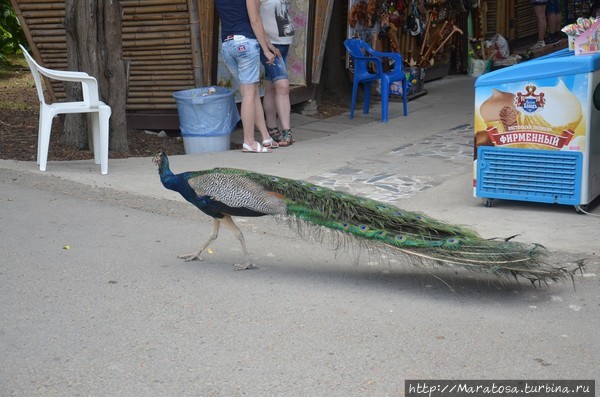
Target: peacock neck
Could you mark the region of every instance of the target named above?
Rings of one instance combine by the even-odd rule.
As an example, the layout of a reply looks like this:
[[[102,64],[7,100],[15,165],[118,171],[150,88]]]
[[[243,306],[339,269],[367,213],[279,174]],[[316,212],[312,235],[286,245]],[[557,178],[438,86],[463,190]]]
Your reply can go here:
[[[163,160],[163,163],[161,164],[160,173],[159,171],[161,181],[166,188],[174,190],[178,183],[178,177],[170,170],[168,162],[169,161]]]

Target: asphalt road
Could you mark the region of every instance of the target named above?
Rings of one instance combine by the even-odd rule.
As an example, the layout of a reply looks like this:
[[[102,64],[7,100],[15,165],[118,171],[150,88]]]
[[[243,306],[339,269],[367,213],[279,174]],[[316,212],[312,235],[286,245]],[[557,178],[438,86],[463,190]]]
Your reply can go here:
[[[268,218],[239,221],[258,271],[234,271],[232,264],[242,258],[238,242],[225,229],[203,262],[184,263],[175,256],[192,251],[210,232],[210,220],[184,203],[96,188],[9,170],[0,179],[0,396],[297,396],[403,396],[405,379],[599,379],[600,284],[597,261],[571,281],[535,288],[527,282],[500,281],[466,272],[418,269],[393,258],[382,258],[352,249],[338,254],[331,245],[300,238],[285,225]]]

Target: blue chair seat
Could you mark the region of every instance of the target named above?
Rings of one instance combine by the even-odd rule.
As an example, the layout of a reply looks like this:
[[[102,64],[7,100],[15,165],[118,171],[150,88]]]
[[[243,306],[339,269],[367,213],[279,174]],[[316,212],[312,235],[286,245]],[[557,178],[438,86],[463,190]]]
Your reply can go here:
[[[371,90],[371,82],[381,80],[381,92],[382,122],[388,122],[388,112],[390,83],[398,81],[402,81],[402,92],[404,116],[408,115],[407,104],[407,82],[403,67],[402,57],[399,53],[391,52],[381,52],[373,50],[365,41],[358,39],[348,39],[344,41],[344,45],[347,51],[352,58],[354,63],[354,74],[350,118],[354,118],[354,113],[358,88],[362,83],[364,94],[363,114],[369,114]],[[387,71],[384,70],[383,66],[387,59],[392,59],[394,62],[394,69]],[[374,65],[374,70],[369,70],[370,65]]]

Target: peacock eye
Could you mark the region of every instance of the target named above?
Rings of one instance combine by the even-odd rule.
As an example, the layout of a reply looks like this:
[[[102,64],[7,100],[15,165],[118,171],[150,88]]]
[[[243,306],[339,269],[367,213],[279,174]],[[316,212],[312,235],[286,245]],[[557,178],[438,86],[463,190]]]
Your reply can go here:
[[[314,187],[314,186],[310,188],[310,191],[316,191],[321,190],[317,187]]]
[[[395,238],[396,241],[400,241],[401,242],[406,241],[406,237],[403,235],[397,235]]]
[[[368,229],[368,226],[364,225],[360,225],[359,228],[362,231],[368,231],[369,227]]]
[[[273,181],[277,181],[280,179],[274,176],[272,176],[268,178],[270,179],[268,180]]]

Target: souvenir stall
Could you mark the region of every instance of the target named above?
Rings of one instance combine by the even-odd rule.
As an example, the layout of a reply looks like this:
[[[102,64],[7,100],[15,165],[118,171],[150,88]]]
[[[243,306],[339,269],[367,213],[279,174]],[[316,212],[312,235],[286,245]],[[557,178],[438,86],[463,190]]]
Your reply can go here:
[[[416,94],[423,88],[423,82],[443,77],[449,73],[453,61],[464,48],[463,39],[463,26],[465,22],[466,11],[461,2],[442,0],[400,0],[394,1],[372,0],[348,0],[348,16],[347,37],[360,38],[379,51],[400,53],[412,87],[409,96]],[[352,71],[352,66],[348,59],[347,67]]]

